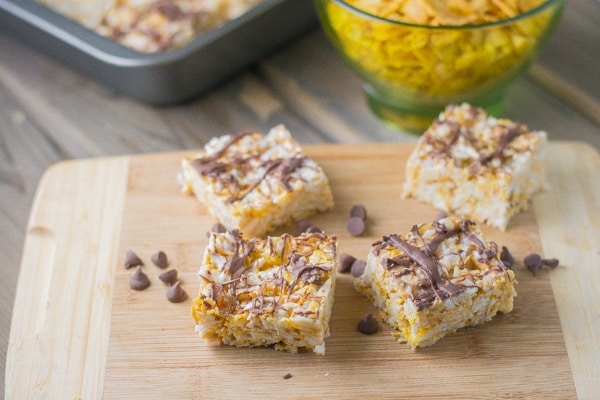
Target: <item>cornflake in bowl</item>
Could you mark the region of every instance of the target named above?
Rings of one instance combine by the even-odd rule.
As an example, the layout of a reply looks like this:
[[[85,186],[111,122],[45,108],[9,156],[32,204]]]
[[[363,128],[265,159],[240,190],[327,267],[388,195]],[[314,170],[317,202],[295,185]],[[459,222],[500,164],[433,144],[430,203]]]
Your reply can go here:
[[[319,16],[325,31],[339,52],[363,81],[363,88],[371,108],[382,120],[395,128],[418,132],[422,132],[447,104],[465,102],[480,106],[495,115],[501,114],[506,86],[522,73],[535,57],[558,21],[565,0],[532,0],[528,1],[508,0],[451,1],[429,0],[398,0],[384,1],[362,0],[315,0]]]

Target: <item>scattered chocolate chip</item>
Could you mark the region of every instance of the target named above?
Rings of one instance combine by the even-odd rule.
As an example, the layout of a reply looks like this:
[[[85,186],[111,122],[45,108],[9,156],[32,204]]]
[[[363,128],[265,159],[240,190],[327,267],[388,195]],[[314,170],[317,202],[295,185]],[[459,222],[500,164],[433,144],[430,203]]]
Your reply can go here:
[[[348,273],[351,271],[352,265],[356,259],[354,256],[345,253],[341,253],[339,256],[338,263],[338,272],[343,273]]]
[[[353,205],[350,211],[350,215],[351,219],[356,217],[361,219],[364,221],[367,217],[367,211],[365,207],[361,204]]]
[[[504,264],[507,268],[512,269],[514,265],[515,260],[514,258],[506,246],[502,246],[501,252],[500,255],[500,259]]]
[[[178,273],[176,269],[172,269],[162,273],[159,275],[159,279],[170,286],[174,284],[177,280]]]
[[[358,323],[357,327],[359,332],[366,335],[369,335],[377,333],[379,329],[379,325],[378,321],[374,318],[372,314],[368,314],[361,319]]]
[[[364,272],[366,265],[366,261],[360,259],[356,259],[352,264],[351,269],[351,273],[353,277],[360,277]]]
[[[365,206],[358,204],[351,207],[350,214],[350,218],[347,223],[347,231],[353,236],[360,236],[365,231],[366,225],[367,212]]]
[[[311,226],[307,228],[305,232],[308,233],[322,233],[323,231],[322,229],[313,225],[311,225]]]
[[[365,225],[365,221],[362,219],[358,217],[354,217],[350,218],[347,224],[347,231],[353,236],[360,236],[364,231],[366,226]]]
[[[139,291],[146,289],[150,286],[150,281],[148,277],[142,270],[141,265],[138,265],[135,272],[131,277],[129,282],[131,289]]]
[[[550,258],[552,259],[543,259],[542,261],[544,265],[553,268],[557,267],[559,264],[559,260],[555,258]]]
[[[543,266],[548,266],[555,269],[559,264],[559,260],[555,258],[549,259],[544,259],[538,254],[532,253],[524,258],[524,264],[527,269],[535,276],[540,271]]]
[[[303,233],[319,233],[324,232],[319,228],[313,225],[313,224],[306,220],[300,220],[296,222],[296,236],[298,236],[302,234]]]
[[[540,269],[541,269],[543,265],[542,261],[542,257],[538,254],[533,253],[528,255],[524,258],[524,264],[527,269],[535,276]]]
[[[168,267],[169,263],[167,257],[167,255],[162,251],[158,251],[151,256],[151,260],[154,264],[160,268],[164,268]]]
[[[223,233],[227,231],[226,230],[225,226],[218,222],[214,224],[213,225],[211,228],[211,232],[219,233]]]
[[[134,251],[130,250],[128,250],[126,254],[125,259],[124,265],[126,269],[140,265],[141,265],[145,264],[143,262],[137,255]]]
[[[447,212],[443,210],[439,210],[437,216],[437,220],[443,219],[449,216]]]
[[[286,373],[282,378],[286,380],[292,378],[293,375],[290,373]]]
[[[299,236],[301,233],[306,232],[307,229],[313,225],[307,220],[303,219],[302,220],[298,220],[296,223],[296,236]]]
[[[187,294],[183,288],[181,288],[181,281],[177,281],[172,285],[168,288],[166,295],[167,299],[171,302],[176,303],[182,302],[187,299]]]

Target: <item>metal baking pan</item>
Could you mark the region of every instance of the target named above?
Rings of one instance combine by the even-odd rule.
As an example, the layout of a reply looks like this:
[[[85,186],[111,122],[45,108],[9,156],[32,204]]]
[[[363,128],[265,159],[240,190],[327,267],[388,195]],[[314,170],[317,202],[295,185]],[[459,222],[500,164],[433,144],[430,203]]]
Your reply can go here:
[[[103,37],[75,22],[31,0],[0,0],[0,30],[12,35],[50,56],[95,80],[125,95],[156,105],[166,105],[184,102],[202,94],[254,63],[262,59],[317,25],[317,19],[312,0],[266,0],[239,17],[214,30],[201,34],[182,48],[158,54],[144,54],[129,49],[108,38]]]

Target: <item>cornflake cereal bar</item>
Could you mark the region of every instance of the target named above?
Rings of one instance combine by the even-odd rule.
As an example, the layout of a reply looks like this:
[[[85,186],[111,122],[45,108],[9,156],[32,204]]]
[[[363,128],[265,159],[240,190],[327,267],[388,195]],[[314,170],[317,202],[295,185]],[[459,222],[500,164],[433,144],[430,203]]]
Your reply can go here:
[[[246,347],[274,345],[275,349],[296,352],[301,348],[311,349],[318,354],[325,354],[325,338],[329,336],[329,322],[334,299],[337,243],[336,237],[318,233],[305,233],[297,237],[286,234],[279,237],[246,240],[238,230],[211,234],[199,272],[200,282],[199,296],[193,301],[192,314],[197,323],[196,330],[202,338],[222,344]]]
[[[546,133],[542,131],[529,131],[527,127],[507,119],[488,117],[483,110],[466,104],[448,106],[432,124],[419,141],[416,148],[408,158],[406,166],[406,180],[403,187],[403,197],[412,197],[428,203],[441,210],[458,214],[490,225],[505,231],[511,217],[528,208],[530,196],[546,187],[545,169]]]
[[[96,32],[138,52],[149,53],[158,53],[181,47],[200,34],[216,28],[228,21],[237,18],[264,0],[37,0],[42,4]]]
[[[333,206],[333,198],[327,177],[321,167],[314,161],[303,154],[300,146],[282,124],[275,127],[266,135],[250,131],[214,138],[206,144],[203,152],[194,157],[183,159],[180,180],[184,191],[195,193],[198,199],[205,204],[210,214],[228,229],[239,229],[248,236],[261,236],[274,228],[292,221],[302,219],[314,213],[326,210]]]
[[[405,235],[389,234],[374,244],[367,258],[367,265],[362,275],[354,278],[355,289],[367,296],[380,310],[384,320],[397,331],[393,333],[399,341],[406,342],[413,348],[431,345],[444,336],[462,327],[475,325],[488,321],[499,312],[509,313],[513,308],[513,300],[516,295],[514,273],[502,263],[497,246],[494,242],[487,242],[473,222],[450,217],[415,226]]]

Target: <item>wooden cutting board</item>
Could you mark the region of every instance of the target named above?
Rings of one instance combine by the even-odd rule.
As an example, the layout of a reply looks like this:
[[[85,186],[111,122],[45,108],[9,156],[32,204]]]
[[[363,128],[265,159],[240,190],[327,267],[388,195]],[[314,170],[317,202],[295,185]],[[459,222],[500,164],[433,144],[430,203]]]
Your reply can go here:
[[[600,398],[600,269],[597,262],[600,248],[600,158],[592,148],[579,143],[552,143],[549,153],[550,190],[535,196],[532,208],[514,218],[506,233],[483,226],[487,238],[508,247],[519,262],[532,251],[560,259],[560,267],[533,276],[520,264],[514,267],[519,282],[514,311],[481,326],[465,328],[432,346],[414,351],[393,339],[387,326],[371,337],[356,332],[357,320],[375,309],[354,291],[349,275],[339,275],[335,303],[325,357],[310,353],[291,354],[267,348],[245,349],[207,345],[196,335],[190,311],[191,299],[197,292],[197,271],[212,220],[195,198],[181,193],[176,178],[180,159],[191,152],[118,157],[64,162],[50,168],[41,181],[29,221],[11,329],[6,372],[6,399],[66,399],[319,398],[344,399],[368,396],[376,398]],[[341,251],[364,259],[372,243],[385,233],[406,232],[413,224],[432,220],[438,213],[431,206],[400,198],[405,161],[413,145],[402,144],[308,145],[305,151],[322,165],[330,179],[337,208],[310,219],[314,224],[339,237]],[[162,271],[150,262],[150,255],[159,250],[165,250],[191,298],[179,305],[167,302],[165,285],[157,278]],[[142,293],[130,290],[128,282],[132,272],[122,267],[127,249],[132,249],[144,260],[152,285]],[[349,208],[355,203],[363,203],[369,212],[367,233],[356,239],[344,230]]]

